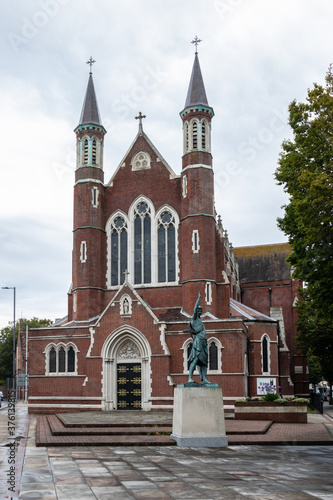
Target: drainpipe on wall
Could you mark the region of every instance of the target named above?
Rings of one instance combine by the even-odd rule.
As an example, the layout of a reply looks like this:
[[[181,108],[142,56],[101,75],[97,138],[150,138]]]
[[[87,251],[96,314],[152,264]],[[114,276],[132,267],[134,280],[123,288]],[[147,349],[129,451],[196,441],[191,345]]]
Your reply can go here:
[[[251,392],[250,375],[250,341],[248,337],[247,340],[247,361],[248,367],[247,365],[248,377],[247,381],[248,387],[248,397],[251,397]]]
[[[280,329],[279,322],[277,322],[277,338],[278,356],[278,385],[280,388],[278,392],[280,392],[279,393],[281,397],[281,379],[280,360]]]

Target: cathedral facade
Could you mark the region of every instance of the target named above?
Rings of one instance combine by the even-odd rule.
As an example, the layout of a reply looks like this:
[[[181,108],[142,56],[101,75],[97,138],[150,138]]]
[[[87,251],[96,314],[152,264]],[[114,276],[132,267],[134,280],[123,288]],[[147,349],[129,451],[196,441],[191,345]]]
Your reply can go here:
[[[230,409],[235,399],[248,396],[261,396],[265,384],[277,385],[284,396],[294,395],[294,384],[290,375],[291,357],[286,332],[281,341],[281,330],[286,312],[292,309],[292,300],[274,304],[275,310],[261,306],[260,297],[252,300],[249,290],[244,294],[236,256],[214,208],[214,175],[211,150],[213,109],[208,103],[198,57],[196,53],[184,108],[180,114],[183,127],[183,151],[181,173],[176,174],[143,130],[141,112],[138,117],[138,133],[109,181],[105,183],[103,168],[103,147],[106,131],[101,121],[91,72],[79,122],[76,128],[77,164],[75,173],[72,282],[68,295],[68,315],[47,328],[31,330],[29,334],[29,412],[51,413],[56,411],[134,409],[172,409],[174,387],[188,380],[188,362],[192,341],[186,331],[199,291],[202,296],[203,320],[207,335],[209,359],[207,379],[222,386],[225,406]],[[254,279],[254,287],[260,288],[260,283]]]

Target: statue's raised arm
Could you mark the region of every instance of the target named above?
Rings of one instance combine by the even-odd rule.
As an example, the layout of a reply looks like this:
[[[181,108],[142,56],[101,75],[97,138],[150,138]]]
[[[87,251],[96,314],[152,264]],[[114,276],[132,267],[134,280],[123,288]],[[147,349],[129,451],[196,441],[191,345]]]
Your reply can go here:
[[[196,302],[193,313],[192,318],[193,320],[197,319],[200,305],[201,297],[202,297],[200,292],[199,292],[197,301]]]

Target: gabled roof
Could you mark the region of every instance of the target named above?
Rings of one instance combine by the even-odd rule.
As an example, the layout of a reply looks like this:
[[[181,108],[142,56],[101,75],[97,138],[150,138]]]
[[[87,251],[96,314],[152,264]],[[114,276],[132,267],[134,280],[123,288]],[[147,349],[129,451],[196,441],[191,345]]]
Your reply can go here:
[[[136,136],[125,154],[108,183],[107,186],[111,186],[116,175],[123,165],[127,157],[135,144],[139,138],[139,137],[143,137],[144,139],[169,172],[171,179],[181,177],[175,173],[171,167],[160,153],[152,142],[143,130],[141,125]]]
[[[93,81],[92,74],[90,73],[86,92],[83,105],[79,122],[79,125],[87,124],[91,124],[102,125],[102,124],[98,108],[96,95]]]
[[[276,322],[276,320],[272,318],[241,303],[231,298],[230,299],[230,308],[231,318],[236,317],[251,321],[265,321]]]
[[[100,323],[104,316],[115,301],[119,300],[119,298],[123,295],[125,290],[128,289],[134,296],[138,301],[144,307],[155,323],[159,323],[159,320],[149,305],[136,291],[133,286],[129,283],[127,279],[125,279],[124,283],[119,289],[101,314],[98,318],[96,322],[96,327]]]
[[[190,82],[187,95],[185,104],[185,108],[190,107],[196,105],[200,105],[209,106],[204,85],[198,57],[198,55],[196,52],[195,56]]]

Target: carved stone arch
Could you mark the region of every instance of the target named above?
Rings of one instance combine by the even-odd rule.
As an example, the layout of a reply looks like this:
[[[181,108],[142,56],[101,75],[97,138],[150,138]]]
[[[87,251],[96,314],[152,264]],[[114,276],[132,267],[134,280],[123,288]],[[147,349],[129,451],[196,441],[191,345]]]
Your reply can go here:
[[[133,171],[137,170],[141,170],[150,169],[151,167],[151,157],[148,152],[144,151],[139,151],[138,153],[133,156],[130,164],[132,167]]]
[[[150,400],[152,387],[151,374],[151,349],[148,341],[144,335],[137,329],[128,325],[124,325],[110,334],[104,343],[102,348],[103,370],[102,386],[103,396],[103,409],[107,411],[112,410],[117,408],[117,362],[136,362],[141,363],[141,385],[142,397],[141,408],[148,411],[151,407],[151,402]]]

